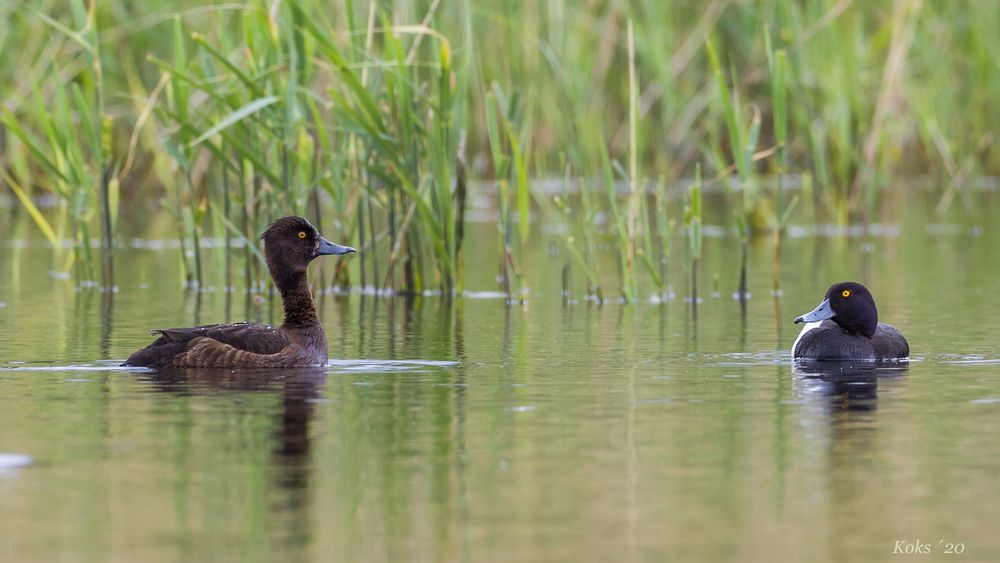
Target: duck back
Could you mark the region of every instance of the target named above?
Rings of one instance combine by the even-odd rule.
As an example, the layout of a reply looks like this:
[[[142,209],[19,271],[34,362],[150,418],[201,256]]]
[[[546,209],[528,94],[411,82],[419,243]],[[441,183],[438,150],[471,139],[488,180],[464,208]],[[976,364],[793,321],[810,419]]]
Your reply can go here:
[[[905,359],[909,357],[909,348],[908,343],[905,338],[894,326],[884,323],[879,323],[872,339],[872,343],[876,360],[894,360]]]

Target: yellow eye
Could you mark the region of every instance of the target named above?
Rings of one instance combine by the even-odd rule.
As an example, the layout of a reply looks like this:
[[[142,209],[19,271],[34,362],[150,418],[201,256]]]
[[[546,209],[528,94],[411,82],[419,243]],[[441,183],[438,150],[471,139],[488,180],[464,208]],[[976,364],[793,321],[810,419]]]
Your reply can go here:
[[[300,231],[297,236],[301,239],[305,239],[307,235],[308,234],[304,231]]]
[[[851,296],[851,291],[849,290],[843,290],[841,294],[843,296],[841,297],[847,298]]]

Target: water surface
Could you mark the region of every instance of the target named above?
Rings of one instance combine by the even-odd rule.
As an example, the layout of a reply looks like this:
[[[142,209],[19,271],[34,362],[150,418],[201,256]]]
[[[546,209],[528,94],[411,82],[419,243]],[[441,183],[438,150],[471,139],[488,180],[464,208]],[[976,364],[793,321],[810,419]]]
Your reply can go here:
[[[887,560],[899,541],[930,544],[934,559],[946,558],[944,543],[963,543],[965,560],[988,560],[1000,553],[996,478],[1000,471],[1000,299],[996,194],[978,194],[977,215],[932,216],[933,202],[916,197],[889,205],[874,236],[801,224],[787,240],[780,298],[771,297],[771,240],[760,238],[751,247],[750,298],[745,316],[733,298],[739,246],[729,235],[707,240],[701,304],[694,321],[678,253],[674,300],[658,305],[564,305],[559,297],[563,256],[556,235],[539,234],[524,260],[530,301],[512,308],[496,297],[493,225],[472,228],[468,288],[482,298],[455,299],[325,295],[320,306],[334,359],[326,369],[242,374],[225,371],[154,372],[117,366],[132,350],[149,342],[148,328],[225,320],[275,320],[275,304],[217,290],[194,296],[179,289],[178,259],[170,245],[129,244],[118,253],[116,292],[102,292],[50,273],[60,266],[24,218],[0,226],[0,536],[0,561],[269,561],[434,561]],[[820,371],[792,366],[788,350],[798,331],[789,319],[815,307],[829,283],[845,279],[864,281],[877,297],[882,320],[896,324],[908,338],[915,358],[906,366],[875,371],[857,365]],[[128,237],[154,237],[136,228]]]

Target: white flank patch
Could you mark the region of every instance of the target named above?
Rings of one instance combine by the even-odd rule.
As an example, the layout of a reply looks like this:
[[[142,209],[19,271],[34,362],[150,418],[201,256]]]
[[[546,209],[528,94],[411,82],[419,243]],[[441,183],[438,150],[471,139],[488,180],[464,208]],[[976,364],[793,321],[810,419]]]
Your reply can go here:
[[[792,349],[791,348],[793,359],[795,356],[795,351],[799,343],[803,337],[807,332],[818,327],[822,324],[822,320],[818,322],[810,322],[805,325],[793,344]]]

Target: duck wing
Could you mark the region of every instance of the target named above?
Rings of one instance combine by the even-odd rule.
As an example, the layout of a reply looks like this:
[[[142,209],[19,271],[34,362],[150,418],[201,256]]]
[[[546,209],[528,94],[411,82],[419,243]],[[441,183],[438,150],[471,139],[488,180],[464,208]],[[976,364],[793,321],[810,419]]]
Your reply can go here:
[[[289,346],[290,342],[287,336],[277,328],[257,323],[244,323],[206,325],[186,328],[155,329],[151,332],[161,336],[148,346],[132,354],[125,365],[155,367],[169,366],[176,356],[183,354],[195,346],[225,348],[228,353],[243,352],[263,355],[276,354]]]
[[[206,325],[197,327],[185,328],[157,329],[153,331],[174,342],[182,341],[186,342],[201,337],[210,338],[238,349],[260,354],[271,354],[279,352],[291,343],[283,332],[274,327],[257,323],[240,322],[242,323]]]
[[[877,360],[897,360],[909,358],[909,348],[908,343],[901,333],[893,326],[885,323],[878,323],[872,342]]]

